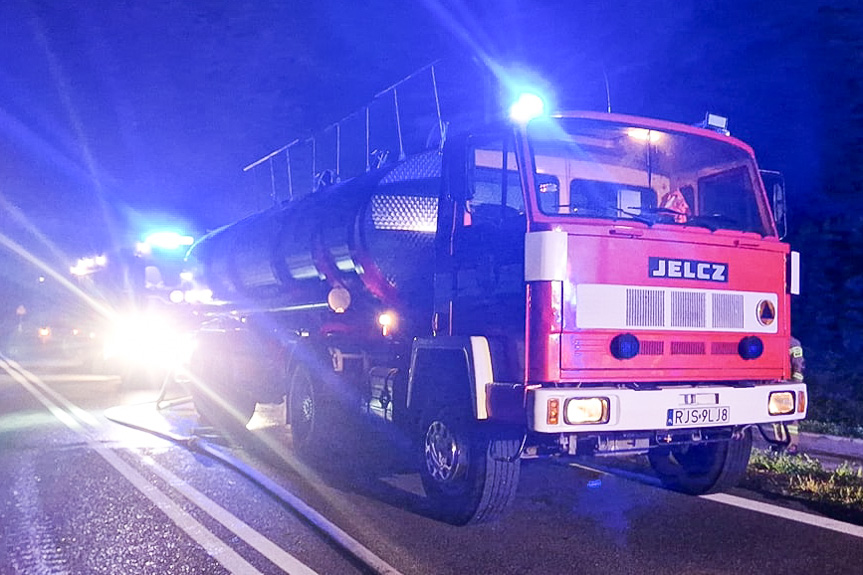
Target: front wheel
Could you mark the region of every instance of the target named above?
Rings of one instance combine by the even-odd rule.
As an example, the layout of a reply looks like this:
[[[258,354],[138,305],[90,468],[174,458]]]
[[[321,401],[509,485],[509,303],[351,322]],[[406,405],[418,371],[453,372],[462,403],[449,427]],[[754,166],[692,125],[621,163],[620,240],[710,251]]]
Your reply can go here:
[[[670,489],[695,495],[725,491],[737,485],[745,474],[750,456],[752,444],[751,429],[748,428],[740,434],[734,434],[730,440],[699,443],[682,446],[669,447],[661,446],[651,449],[648,454],[650,464],[664,485]]]
[[[480,430],[469,418],[457,416],[452,410],[443,408],[427,420],[422,446],[421,478],[426,493],[435,509],[445,521],[459,525],[492,521],[498,518],[511,504],[517,488],[520,471],[520,460],[518,456],[520,440],[490,431]]]

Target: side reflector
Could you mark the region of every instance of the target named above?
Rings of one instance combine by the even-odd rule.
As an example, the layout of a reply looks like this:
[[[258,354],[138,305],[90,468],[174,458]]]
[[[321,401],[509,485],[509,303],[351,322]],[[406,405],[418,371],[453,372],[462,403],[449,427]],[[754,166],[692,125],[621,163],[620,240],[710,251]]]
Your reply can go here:
[[[547,403],[547,425],[557,425],[559,422],[559,399],[549,399]]]
[[[778,391],[769,393],[768,406],[768,413],[771,415],[785,415],[794,413],[796,406],[795,396],[794,392],[788,391]]]
[[[801,276],[800,253],[793,250],[790,254],[790,271],[789,292],[793,295],[799,295],[801,291]]]

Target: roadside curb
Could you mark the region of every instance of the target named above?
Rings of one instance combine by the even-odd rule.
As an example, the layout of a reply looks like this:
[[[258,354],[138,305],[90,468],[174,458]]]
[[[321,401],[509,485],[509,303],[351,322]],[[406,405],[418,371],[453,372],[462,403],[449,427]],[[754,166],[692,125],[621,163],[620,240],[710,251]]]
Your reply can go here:
[[[808,453],[829,455],[835,457],[843,457],[858,460],[863,460],[863,439],[845,437],[807,432],[799,432],[799,449],[803,452]]]

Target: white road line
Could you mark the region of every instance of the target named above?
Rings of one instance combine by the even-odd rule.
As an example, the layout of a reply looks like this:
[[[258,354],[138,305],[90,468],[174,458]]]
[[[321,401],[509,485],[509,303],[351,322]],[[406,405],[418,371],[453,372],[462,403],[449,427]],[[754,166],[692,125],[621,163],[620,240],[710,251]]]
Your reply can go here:
[[[859,538],[863,538],[863,527],[848,523],[799,511],[722,493],[702,495],[701,498],[720,503],[754,511],[764,514],[782,518],[813,526],[838,532]]]
[[[185,532],[227,569],[234,573],[260,573],[257,569],[160,491],[141,474],[109,449],[93,441],[79,422],[45,395],[50,394],[56,401],[77,414],[81,412],[87,415],[84,422],[91,427],[98,427],[100,422],[43,384],[36,375],[21,369],[28,377],[9,367],[20,368],[17,364],[0,360],[0,366],[38,400],[59,420],[72,430],[83,436],[89,447],[101,456]],[[273,563],[292,575],[317,575],[314,571],[238,518],[161,466],[147,456],[144,461],[152,471],[172,487]]]
[[[859,538],[863,538],[863,527],[825,517],[753,500],[724,493],[700,495],[700,498],[715,502],[748,510],[838,532]],[[569,462],[569,466],[607,475],[614,475],[658,487],[660,483],[655,477],[627,471],[621,472],[614,469],[600,469],[585,465]]]
[[[278,566],[294,575],[314,575],[314,571],[225,509],[192,487],[184,481],[157,463],[151,457],[143,457],[143,462],[157,475],[172,487],[206,512],[212,517]]]
[[[92,441],[79,422],[55,404],[21,374],[10,369],[4,362],[0,362],[0,366],[5,370],[54,415],[60,421],[70,429],[84,438],[87,444],[165,514],[182,530],[194,540],[212,557],[232,573],[241,574],[247,573],[262,574],[250,563],[219,539],[166,495],[160,491],[145,478],[111,451]]]
[[[48,386],[38,377],[26,369],[17,362],[11,359],[6,359],[4,362],[13,368],[15,372],[11,372],[7,369],[7,373],[11,373],[18,372],[19,375],[23,375],[28,381],[39,387],[41,391],[52,398],[57,403],[66,408],[66,410],[86,425],[92,428],[96,428],[100,427],[100,422],[91,414],[75,405]],[[4,361],[0,360],[0,368]]]
[[[108,448],[94,444],[90,446],[146,497],[152,502],[180,528],[199,544],[212,557],[232,573],[241,574],[249,573],[263,575],[260,571],[206,528],[134,469]]]

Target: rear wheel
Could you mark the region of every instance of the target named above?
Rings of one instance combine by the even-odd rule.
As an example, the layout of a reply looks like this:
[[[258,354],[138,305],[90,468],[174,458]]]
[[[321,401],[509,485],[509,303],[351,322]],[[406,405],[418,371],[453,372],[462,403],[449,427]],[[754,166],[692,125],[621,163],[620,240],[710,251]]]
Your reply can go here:
[[[508,507],[514,498],[520,474],[520,461],[517,457],[520,443],[519,439],[478,429],[471,419],[457,414],[449,408],[442,408],[427,419],[422,445],[421,479],[426,493],[435,509],[445,521],[456,524],[488,522],[497,519]]]
[[[223,353],[193,356],[192,365],[193,376],[189,386],[193,402],[202,422],[230,431],[245,429],[255,411],[256,401],[246,389],[237,385],[232,357]]]
[[[295,367],[290,378],[287,411],[288,422],[290,426],[293,446],[302,455],[309,456],[333,446],[337,432],[345,422],[339,420],[336,414],[336,407],[332,398],[328,397],[320,379],[306,363],[299,362]]]
[[[745,474],[751,452],[752,440],[751,430],[747,428],[742,434],[737,435],[726,441],[698,443],[685,446],[665,447],[660,446],[650,450],[648,458],[652,467],[666,487],[689,494],[697,495],[724,491],[733,487],[742,479]]]

